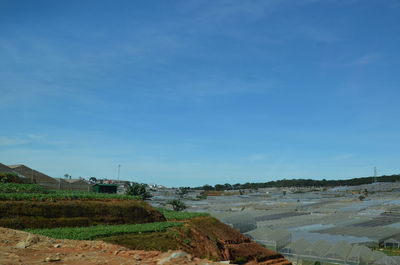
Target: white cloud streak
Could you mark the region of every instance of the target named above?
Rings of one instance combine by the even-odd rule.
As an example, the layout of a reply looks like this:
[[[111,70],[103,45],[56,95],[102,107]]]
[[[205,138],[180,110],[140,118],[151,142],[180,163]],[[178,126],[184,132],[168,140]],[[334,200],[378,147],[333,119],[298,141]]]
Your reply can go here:
[[[28,139],[16,138],[12,138],[8,137],[0,136],[0,146],[4,146],[2,147],[8,146],[6,147],[12,146],[16,146],[26,144],[30,142]]]

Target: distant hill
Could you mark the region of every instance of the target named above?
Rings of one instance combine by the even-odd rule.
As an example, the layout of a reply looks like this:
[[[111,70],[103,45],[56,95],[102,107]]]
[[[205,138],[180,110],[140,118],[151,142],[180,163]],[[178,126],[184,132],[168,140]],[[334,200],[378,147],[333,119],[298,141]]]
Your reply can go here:
[[[214,190],[226,190],[253,189],[275,187],[323,187],[346,186],[353,186],[373,183],[376,179],[373,177],[365,177],[361,178],[355,178],[343,180],[330,180],[322,179],[324,180],[302,179],[286,179],[280,180],[261,183],[257,183],[231,184],[217,184],[214,186],[206,185],[199,187],[193,188],[191,189]],[[376,180],[379,182],[393,182],[400,181],[400,174],[393,175],[385,175],[377,177]]]

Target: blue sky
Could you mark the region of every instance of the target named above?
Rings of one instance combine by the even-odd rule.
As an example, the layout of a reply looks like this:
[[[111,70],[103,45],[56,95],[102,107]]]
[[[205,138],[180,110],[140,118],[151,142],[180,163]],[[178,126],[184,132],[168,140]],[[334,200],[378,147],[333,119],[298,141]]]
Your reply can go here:
[[[116,177],[117,165],[121,164],[121,178],[140,182],[179,186],[225,183],[261,182],[285,178],[304,178],[329,179],[370,176],[377,165],[379,175],[400,173],[400,108],[398,104],[400,96],[400,0],[317,0],[209,1],[193,0],[171,1],[17,1],[0,0],[0,162],[7,164],[23,163],[55,177],[68,173],[75,177]]]

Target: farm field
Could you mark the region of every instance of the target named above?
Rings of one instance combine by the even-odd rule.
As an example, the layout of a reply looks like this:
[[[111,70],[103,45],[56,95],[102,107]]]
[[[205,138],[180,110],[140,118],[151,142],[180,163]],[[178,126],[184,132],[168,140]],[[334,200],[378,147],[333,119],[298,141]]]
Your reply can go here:
[[[38,185],[32,184],[0,183],[0,200],[20,200],[43,201],[70,200],[137,200],[138,197],[126,195],[112,194],[97,193],[93,192],[77,191],[51,190],[46,189]]]
[[[67,227],[48,229],[26,229],[25,231],[50,237],[60,239],[88,240],[91,240],[100,237],[111,236],[123,234],[134,233],[143,233],[158,232],[163,231],[170,227],[182,226],[182,223],[174,222],[156,222],[152,223],[136,224],[130,225],[126,224],[122,225],[103,225],[84,227]]]
[[[270,260],[268,259],[278,260],[279,264],[290,265],[280,254],[266,249],[251,241],[242,234],[205,213],[195,212],[180,212],[162,208],[154,208],[147,203],[132,196],[102,194],[87,192],[54,191],[45,189],[36,185],[22,184],[0,184],[0,226],[19,229],[34,234],[62,240],[99,240],[123,246],[129,249],[152,250],[166,251],[171,250],[183,250],[197,257],[205,257],[215,261],[226,260],[244,263],[255,259]]]

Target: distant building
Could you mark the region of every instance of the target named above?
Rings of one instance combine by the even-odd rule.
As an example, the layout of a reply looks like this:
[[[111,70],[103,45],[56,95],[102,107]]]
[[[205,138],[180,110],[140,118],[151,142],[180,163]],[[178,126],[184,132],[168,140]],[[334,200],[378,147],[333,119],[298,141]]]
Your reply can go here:
[[[16,165],[12,165],[6,166],[0,163],[0,172],[11,173],[15,173],[21,178],[25,180],[29,183],[33,183],[51,189],[64,190],[87,191],[91,191],[91,186],[88,182],[83,179],[73,179],[53,178],[43,173],[33,169],[21,164]]]
[[[279,251],[284,247],[291,243],[291,241],[292,237],[290,232],[284,229],[271,229],[267,227],[260,227],[256,229],[245,233],[247,235],[257,242],[265,246],[270,249],[275,251]]]
[[[118,185],[116,184],[94,184],[93,187],[93,191],[97,192],[98,193],[117,193]]]
[[[59,189],[59,181],[43,173],[33,169],[21,164],[17,165],[9,165],[8,167],[22,175],[26,178],[30,180],[31,184],[32,183],[38,184],[47,188],[54,189]]]
[[[61,178],[57,179],[59,182],[59,189],[61,190],[65,190],[84,191],[91,191],[91,186],[88,182],[83,179],[66,179]]]
[[[397,236],[394,236],[383,241],[383,245],[386,247],[396,248],[400,248],[400,235],[395,235]]]

